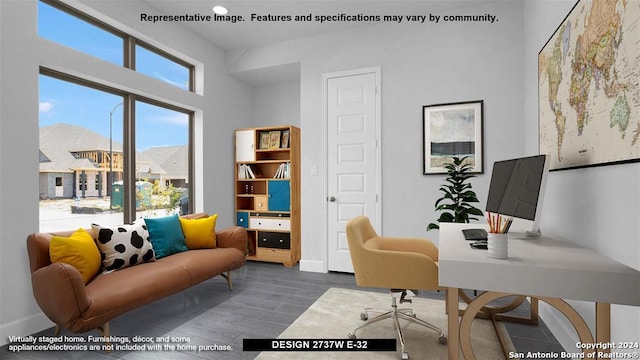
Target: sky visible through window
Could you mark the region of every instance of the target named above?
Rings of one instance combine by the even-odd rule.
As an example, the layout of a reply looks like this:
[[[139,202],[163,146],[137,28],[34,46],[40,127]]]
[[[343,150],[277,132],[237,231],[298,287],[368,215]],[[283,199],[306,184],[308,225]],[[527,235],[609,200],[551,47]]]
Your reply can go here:
[[[84,127],[109,138],[110,112],[113,112],[113,141],[122,142],[122,105],[122,97],[46,76],[40,76],[40,99],[39,107],[41,128],[56,123],[64,123]],[[39,36],[118,65],[123,64],[123,39],[94,25],[68,14],[42,2],[38,2],[38,30]],[[136,131],[147,135],[137,137],[136,148],[139,152],[153,147],[184,145],[188,143],[188,115],[178,112],[136,102]],[[142,73],[188,91],[189,69],[136,45],[136,69]]]

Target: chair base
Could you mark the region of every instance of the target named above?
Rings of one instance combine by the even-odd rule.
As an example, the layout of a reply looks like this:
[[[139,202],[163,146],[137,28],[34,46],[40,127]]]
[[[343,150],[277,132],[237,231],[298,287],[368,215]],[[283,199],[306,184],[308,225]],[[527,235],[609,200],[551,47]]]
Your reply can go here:
[[[409,359],[409,355],[405,347],[405,343],[399,320],[401,318],[407,320],[435,331],[439,333],[439,343],[443,345],[447,343],[447,338],[442,330],[434,325],[418,318],[411,308],[398,308],[397,304],[396,297],[392,296],[392,303],[391,308],[366,308],[364,312],[361,315],[361,320],[366,321],[366,323],[361,325],[356,328],[352,332],[348,334],[348,338],[352,339],[356,339],[356,332],[361,329],[375,323],[385,319],[391,318],[393,322],[397,337],[399,339],[401,346],[401,358],[405,360]],[[369,320],[369,313],[378,313],[380,314]]]

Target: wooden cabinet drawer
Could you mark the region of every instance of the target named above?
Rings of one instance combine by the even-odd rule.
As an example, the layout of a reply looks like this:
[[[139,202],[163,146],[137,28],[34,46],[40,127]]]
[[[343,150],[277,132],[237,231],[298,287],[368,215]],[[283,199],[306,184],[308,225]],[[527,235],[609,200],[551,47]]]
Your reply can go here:
[[[257,241],[258,243],[258,247],[267,248],[290,249],[290,233],[268,232],[258,232],[258,237]]]
[[[291,263],[291,251],[282,249],[262,248],[259,247],[257,250],[256,255],[257,258],[263,261],[276,262],[287,263]]]
[[[268,209],[268,198],[265,194],[265,196],[255,196],[254,199],[254,210],[257,211],[267,211]]]
[[[249,217],[249,227],[253,229],[267,230],[290,231],[291,228],[290,223],[290,219],[278,218]]]

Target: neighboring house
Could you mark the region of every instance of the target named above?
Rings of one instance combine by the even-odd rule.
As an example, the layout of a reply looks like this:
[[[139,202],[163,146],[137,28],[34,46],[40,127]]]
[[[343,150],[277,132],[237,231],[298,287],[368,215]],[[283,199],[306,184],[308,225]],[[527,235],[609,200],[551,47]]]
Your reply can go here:
[[[174,187],[186,188],[188,184],[188,146],[186,145],[178,146],[154,147],[142,152],[142,154],[145,158],[150,159],[159,164],[166,172],[163,177],[164,181],[161,185],[168,186],[172,183]]]
[[[110,139],[93,131],[78,126],[62,123],[52,125],[40,128],[39,179],[40,198],[102,197],[111,195],[111,189],[108,184],[122,180],[122,144],[114,141],[110,145]],[[156,162],[141,155],[135,155],[141,159],[135,161],[138,169],[136,177],[142,179],[157,179],[161,180],[165,172]]]

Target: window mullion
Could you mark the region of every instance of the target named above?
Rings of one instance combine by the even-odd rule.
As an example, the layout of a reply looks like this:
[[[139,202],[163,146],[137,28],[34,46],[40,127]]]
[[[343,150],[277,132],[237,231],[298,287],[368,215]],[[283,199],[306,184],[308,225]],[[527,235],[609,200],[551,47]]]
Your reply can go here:
[[[124,41],[124,65],[125,67],[135,71],[135,53],[136,39],[132,36],[125,36]]]
[[[189,115],[189,127],[188,156],[188,164],[189,162],[188,171],[188,194],[190,194],[191,201],[189,203],[188,213],[194,213],[196,208],[196,202],[195,189],[196,185],[195,178],[196,180],[195,171],[195,149],[194,151],[195,143],[195,135],[194,131],[195,113],[191,112]]]
[[[135,96],[131,94],[125,96],[124,105],[124,114],[123,124],[124,128],[123,135],[123,165],[124,169],[123,174],[123,185],[125,189],[124,204],[124,221],[129,224],[135,220],[136,212],[136,168],[135,145]]]

